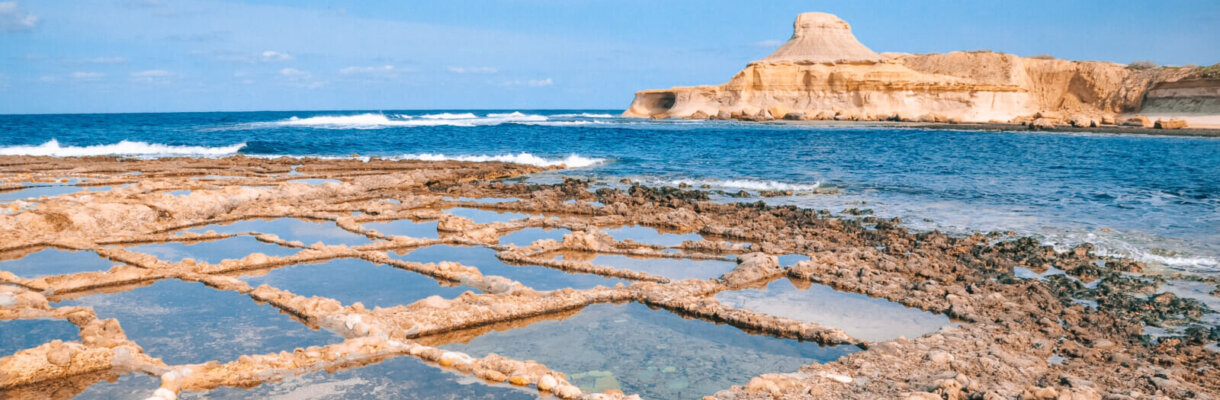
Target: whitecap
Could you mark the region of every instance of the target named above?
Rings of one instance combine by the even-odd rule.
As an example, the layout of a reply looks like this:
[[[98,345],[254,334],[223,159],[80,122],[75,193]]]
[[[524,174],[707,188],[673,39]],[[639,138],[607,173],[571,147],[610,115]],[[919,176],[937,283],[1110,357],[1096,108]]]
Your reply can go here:
[[[474,113],[439,113],[437,114],[429,114],[421,115],[418,117],[424,119],[443,120],[473,119],[478,118]]]
[[[63,146],[54,138],[42,144],[35,146],[24,145],[0,147],[0,155],[9,156],[43,156],[66,157],[101,156],[107,155],[122,156],[191,156],[212,157],[233,155],[246,146],[245,143],[216,147],[194,146],[180,146],[124,140],[114,144],[104,144],[85,146]]]
[[[599,113],[580,113],[578,114],[559,114],[553,115],[553,117],[564,118],[616,118],[616,116],[611,114]]]
[[[582,168],[602,164],[608,160],[601,158],[593,158],[572,154],[564,158],[546,158],[537,156],[530,153],[523,152],[518,154],[490,155],[458,155],[454,156],[442,154],[427,153],[419,154],[409,154],[396,157],[400,159],[430,161],[455,161],[478,162],[503,162],[533,165],[543,167],[549,167],[562,166],[568,168]]]
[[[667,182],[670,185],[679,185],[683,184],[698,187],[706,185],[710,187],[725,188],[731,188],[751,190],[791,190],[797,192],[817,190],[820,186],[820,182],[809,184],[788,183],[769,180],[735,179],[680,179]]]
[[[299,127],[325,129],[380,129],[396,127],[443,126],[468,127],[483,126],[492,126],[507,123],[548,121],[546,116],[514,112],[510,113],[490,113],[481,118],[473,113],[441,113],[416,116],[398,115],[388,116],[378,113],[370,113],[350,115],[321,115],[303,118],[295,117],[277,121],[247,123],[224,129],[251,129],[281,127]]]

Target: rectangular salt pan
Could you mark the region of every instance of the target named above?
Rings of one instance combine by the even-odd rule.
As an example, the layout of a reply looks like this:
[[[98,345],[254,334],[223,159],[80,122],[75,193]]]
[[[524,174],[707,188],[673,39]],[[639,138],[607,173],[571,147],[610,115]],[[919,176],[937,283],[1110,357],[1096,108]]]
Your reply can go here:
[[[236,233],[246,233],[253,232],[277,235],[280,239],[288,241],[299,241],[306,245],[310,245],[319,242],[329,245],[342,245],[355,246],[371,243],[370,238],[340,228],[332,221],[310,221],[292,218],[280,218],[271,220],[261,219],[245,220],[223,224],[215,224],[189,229],[187,232],[204,233],[210,230],[221,234]]]
[[[6,320],[0,321],[0,357],[6,357],[18,351],[33,348],[53,340],[70,341],[80,341],[79,328],[66,320],[52,319],[19,319],[17,320]]]
[[[814,323],[827,327],[842,329],[850,336],[867,341],[883,341],[901,337],[914,338],[951,324],[950,319],[946,316],[908,307],[898,303],[861,294],[838,291],[824,285],[805,283],[808,287],[801,289],[794,285],[794,281],[787,279],[779,279],[767,285],[765,289],[748,289],[720,292],[714,298],[727,306],[785,318]]]
[[[681,245],[684,241],[699,241],[703,239],[700,235],[693,233],[682,234],[663,232],[654,228],[642,226],[627,226],[625,227],[615,228],[605,230],[616,240],[621,241],[629,239],[641,243],[669,246]]]
[[[78,251],[54,249],[48,249],[29,254],[17,259],[0,261],[0,270],[10,272],[22,278],[33,279],[38,277],[87,272],[105,271],[110,269],[114,264],[91,251]]]
[[[528,218],[530,216],[519,212],[505,211],[499,211],[487,210],[463,207],[453,207],[442,211],[448,214],[457,216],[469,219],[477,224],[503,223],[515,220]]]
[[[263,242],[249,236],[239,236],[211,241],[183,242],[171,242],[140,245],[126,248],[130,251],[152,255],[163,261],[174,263],[180,262],[186,258],[191,258],[197,261],[218,264],[226,259],[242,259],[253,253],[262,253],[267,256],[286,257],[297,253],[299,249]]]
[[[463,343],[448,344],[442,347],[480,357],[493,353],[520,360],[536,360],[554,370],[567,374],[574,383],[587,393],[598,393],[614,389],[648,398],[673,399],[697,399],[735,385],[742,385],[759,374],[794,372],[804,365],[815,362],[829,362],[859,349],[853,346],[822,347],[815,343],[748,334],[731,326],[683,318],[669,312],[632,303],[624,305],[603,304],[588,306],[577,315],[561,320],[541,321],[518,329],[492,332]]]
[[[51,185],[47,186],[35,186],[13,191],[0,192],[0,201],[4,202],[18,200],[31,200],[46,196],[50,197],[81,192],[87,190],[94,193],[109,191],[112,187],[108,186],[85,187],[66,185]]]
[[[241,355],[275,353],[313,346],[341,342],[342,338],[329,332],[314,330],[301,323],[269,304],[259,304],[247,295],[210,288],[201,283],[167,279],[148,286],[114,294],[97,294],[61,302],[61,306],[92,307],[100,319],[116,318],[129,339],[140,345],[150,356],[162,358],[169,365],[202,363],[213,360],[223,363],[235,360]]]
[[[404,236],[413,238],[428,239],[438,239],[439,235],[437,230],[438,222],[434,221],[416,222],[408,219],[385,222],[368,222],[361,224],[365,229],[374,230],[383,235],[392,236]]]
[[[273,269],[260,276],[248,276],[240,278],[254,287],[264,284],[307,297],[317,296],[335,299],[348,306],[358,301],[369,308],[407,305],[430,296],[436,295],[446,298],[453,298],[464,292],[464,288],[443,286],[435,279],[422,274],[385,265],[376,265],[361,259],[336,259],[323,263],[294,265]]]
[[[490,385],[484,381],[450,370],[443,370],[409,356],[400,356],[371,365],[328,373],[324,371],[288,377],[280,381],[268,382],[249,389],[223,387],[207,392],[184,392],[179,398],[184,400],[199,399],[294,399],[299,398],[345,400],[418,399],[488,399],[521,400],[538,398],[537,392],[531,389],[514,388],[506,384]]]
[[[737,265],[735,261],[717,260],[700,260],[680,258],[646,258],[620,255],[602,254],[596,254],[590,258],[584,253],[567,253],[560,258],[576,261],[584,261],[592,264],[645,273],[660,276],[674,280],[699,279],[714,279],[734,269]]]
[[[522,247],[527,246],[539,240],[548,239],[562,241],[564,235],[571,233],[568,229],[557,228],[553,229],[531,227],[512,232],[501,236],[499,240],[499,244],[505,245],[509,244]]]
[[[404,255],[393,257],[408,261],[423,263],[437,263],[443,261],[457,262],[464,265],[478,268],[482,274],[500,276],[517,281],[535,290],[546,291],[570,288],[581,290],[598,286],[612,287],[619,283],[627,284],[631,283],[620,279],[585,273],[572,273],[540,266],[520,266],[508,265],[497,258],[493,249],[481,247],[472,247],[441,245],[435,245],[414,250]]]

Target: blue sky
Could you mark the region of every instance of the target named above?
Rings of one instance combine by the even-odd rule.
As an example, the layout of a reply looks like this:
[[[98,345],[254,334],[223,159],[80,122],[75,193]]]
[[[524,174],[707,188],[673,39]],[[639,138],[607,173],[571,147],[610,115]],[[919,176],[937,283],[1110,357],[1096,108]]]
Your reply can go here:
[[[635,90],[725,82],[749,61],[765,57],[790,35],[792,19],[801,11],[823,11],[837,14],[851,24],[858,38],[875,51],[930,52],[988,49],[1024,55],[1049,54],[1062,58],[1127,62],[1146,59],[1169,65],[1220,63],[1220,2],[1214,1],[943,1],[608,1],[574,0],[321,1],[299,0],[209,1],[143,0],[0,0],[0,113],[141,112],[231,110],[537,108],[625,108]]]

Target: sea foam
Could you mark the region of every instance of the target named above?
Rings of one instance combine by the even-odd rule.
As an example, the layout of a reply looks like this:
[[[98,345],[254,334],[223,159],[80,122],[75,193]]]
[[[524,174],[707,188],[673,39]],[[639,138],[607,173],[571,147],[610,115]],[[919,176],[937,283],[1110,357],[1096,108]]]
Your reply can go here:
[[[616,118],[616,116],[611,114],[599,113],[581,113],[577,114],[556,114],[552,117],[563,118]]]
[[[504,162],[533,165],[543,167],[563,166],[567,168],[579,168],[592,166],[604,163],[607,159],[585,157],[573,154],[561,159],[557,158],[544,158],[525,152],[517,154],[493,155],[459,155],[455,156],[429,153],[419,154],[409,154],[396,157],[400,159],[430,161],[455,161],[478,162]]]
[[[513,112],[511,113],[489,113],[482,117],[472,113],[440,113],[415,116],[403,115],[388,116],[380,113],[370,113],[351,115],[323,115],[301,118],[295,116],[285,120],[244,124],[239,128],[298,127],[329,129],[380,129],[398,127],[442,126],[468,127],[497,125],[507,123],[548,121],[546,116]]]
[[[227,146],[215,147],[193,146],[179,146],[124,140],[114,144],[108,144],[85,146],[63,146],[54,138],[42,144],[35,146],[24,145],[0,147],[0,155],[11,156],[39,156],[72,157],[113,155],[120,156],[143,156],[147,157],[172,156],[218,157],[237,154],[247,144],[241,143]]]
[[[767,180],[737,179],[678,179],[667,182],[670,185],[679,185],[684,184],[697,187],[704,186],[719,188],[731,188],[751,190],[791,190],[797,192],[808,191],[812,191],[820,187],[820,182],[816,182],[811,184],[805,184],[789,183]]]

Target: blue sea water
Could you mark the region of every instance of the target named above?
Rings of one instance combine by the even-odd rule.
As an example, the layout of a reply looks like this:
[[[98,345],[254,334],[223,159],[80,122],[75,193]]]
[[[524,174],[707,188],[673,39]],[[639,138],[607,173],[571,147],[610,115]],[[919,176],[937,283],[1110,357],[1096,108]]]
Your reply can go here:
[[[839,211],[849,208],[872,209],[878,216],[899,217],[914,230],[938,229],[957,234],[998,230],[1032,235],[1062,247],[1090,241],[1103,253],[1131,257],[1170,269],[1210,273],[1220,272],[1220,138],[1064,133],[996,132],[746,123],[726,121],[657,121],[617,118],[619,110],[447,110],[443,111],[344,111],[58,115],[0,115],[0,154],[82,155],[117,154],[146,157],[181,155],[214,157],[240,153],[260,156],[315,155],[346,157],[351,155],[430,159],[499,160],[568,166],[564,171],[540,174],[530,179],[543,182],[563,176],[595,177],[614,187],[622,177],[652,185],[685,183],[725,190],[791,189],[796,194],[765,201]],[[837,190],[835,194],[813,193],[816,188]]]

